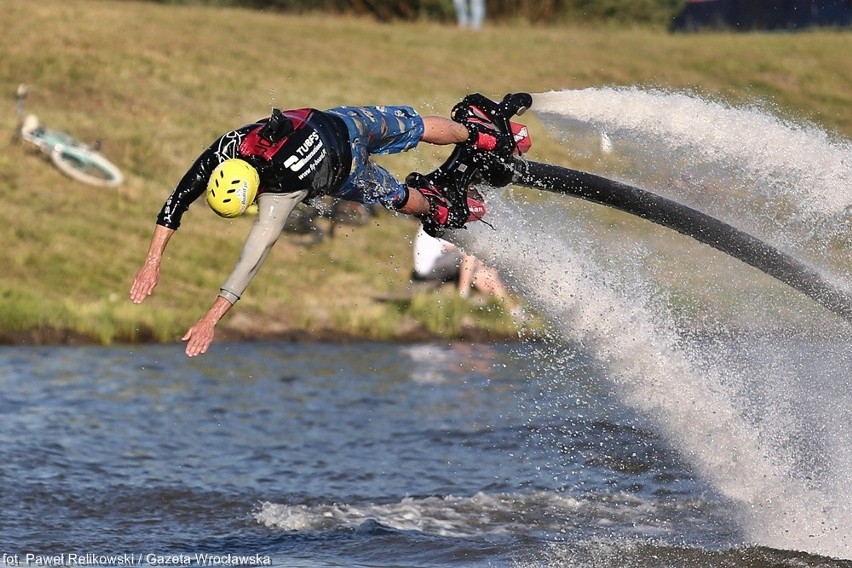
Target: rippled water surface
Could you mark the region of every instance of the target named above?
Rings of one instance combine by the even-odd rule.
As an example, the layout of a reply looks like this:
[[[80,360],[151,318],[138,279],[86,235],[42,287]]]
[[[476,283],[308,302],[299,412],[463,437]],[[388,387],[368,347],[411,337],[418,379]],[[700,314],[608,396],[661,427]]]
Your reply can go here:
[[[784,565],[814,557],[744,544],[727,503],[634,413],[621,406],[595,367],[569,346],[437,344],[250,344],[217,345],[205,358],[186,360],[178,346],[95,348],[0,348],[0,528],[0,546],[5,566],[58,558],[64,565],[158,564],[168,560],[199,565],[270,564],[278,566],[535,566]]]

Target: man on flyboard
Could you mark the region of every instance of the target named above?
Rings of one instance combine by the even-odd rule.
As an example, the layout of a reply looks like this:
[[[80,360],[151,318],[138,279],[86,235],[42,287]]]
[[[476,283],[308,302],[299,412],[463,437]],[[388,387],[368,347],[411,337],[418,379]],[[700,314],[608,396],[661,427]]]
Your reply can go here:
[[[392,154],[410,150],[422,142],[438,145],[464,145],[483,151],[502,151],[513,147],[512,136],[489,120],[487,113],[454,112],[453,119],[436,116],[423,116],[409,106],[369,106],[361,107],[338,107],[323,111],[310,108],[281,111],[275,108],[270,116],[223,134],[210,145],[186,172],[161,208],[144,264],[136,274],[129,293],[133,303],[140,303],[152,294],[159,281],[160,264],[167,245],[188,206],[204,194],[210,207],[222,217],[238,217],[255,201],[259,211],[236,264],[209,310],[183,336],[188,357],[205,353],[212,342],[217,323],[240,298],[281,233],[290,214],[299,202],[325,195],[366,204],[380,203],[388,209],[420,218],[426,231],[433,234],[483,218],[486,209],[478,195],[466,195],[464,201],[448,198],[448,189],[413,171],[403,183],[369,158],[375,154]]]

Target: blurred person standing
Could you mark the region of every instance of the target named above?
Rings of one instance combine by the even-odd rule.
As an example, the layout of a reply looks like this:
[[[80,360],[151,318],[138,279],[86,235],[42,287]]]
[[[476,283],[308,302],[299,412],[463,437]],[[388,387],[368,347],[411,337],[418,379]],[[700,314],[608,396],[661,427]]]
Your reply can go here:
[[[481,29],[485,18],[485,0],[453,0],[457,18],[458,26],[462,28],[469,28],[473,30],[477,30]]]

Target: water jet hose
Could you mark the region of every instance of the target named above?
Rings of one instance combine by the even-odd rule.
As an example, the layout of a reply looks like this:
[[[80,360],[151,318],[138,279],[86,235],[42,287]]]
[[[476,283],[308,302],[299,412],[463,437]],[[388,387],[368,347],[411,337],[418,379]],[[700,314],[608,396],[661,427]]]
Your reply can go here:
[[[620,210],[669,228],[719,250],[756,268],[803,293],[852,324],[852,295],[838,288],[812,267],[755,237],[713,217],[684,205],[636,187],[592,174],[553,165],[529,161],[517,160],[514,180],[516,184],[554,193],[576,197]]]

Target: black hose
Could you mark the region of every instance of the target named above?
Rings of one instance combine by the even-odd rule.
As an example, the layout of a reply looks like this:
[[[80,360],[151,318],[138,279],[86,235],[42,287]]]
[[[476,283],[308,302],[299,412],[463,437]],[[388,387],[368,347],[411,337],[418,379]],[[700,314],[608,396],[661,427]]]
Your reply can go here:
[[[684,205],[636,187],[584,172],[547,164],[517,160],[515,183],[535,189],[576,197],[612,207],[669,228],[717,249],[756,268],[803,293],[852,324],[852,296],[836,287],[814,268],[760,240],[724,222]]]

